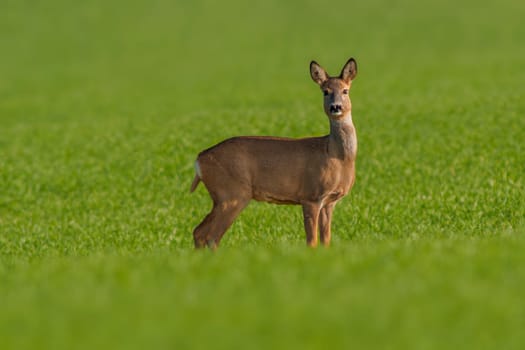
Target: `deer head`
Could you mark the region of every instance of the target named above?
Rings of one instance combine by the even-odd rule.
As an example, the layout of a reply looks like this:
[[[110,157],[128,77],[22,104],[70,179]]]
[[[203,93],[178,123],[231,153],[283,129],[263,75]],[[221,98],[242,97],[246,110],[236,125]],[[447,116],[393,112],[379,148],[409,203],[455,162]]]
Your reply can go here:
[[[317,62],[312,61],[310,65],[310,71],[312,79],[319,85],[324,95],[324,111],[329,118],[335,120],[340,119],[351,113],[351,102],[349,96],[349,91],[352,81],[357,74],[357,62],[351,57],[344,66],[339,76],[337,77],[330,77],[322,67]]]

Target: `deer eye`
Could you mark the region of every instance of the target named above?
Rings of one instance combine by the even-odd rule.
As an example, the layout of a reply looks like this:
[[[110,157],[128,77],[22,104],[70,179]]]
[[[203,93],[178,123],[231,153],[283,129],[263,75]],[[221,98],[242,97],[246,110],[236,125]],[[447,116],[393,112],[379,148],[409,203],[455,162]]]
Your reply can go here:
[[[329,95],[329,91],[327,90],[323,90],[323,92],[324,96],[328,96]]]
[[[348,94],[349,92],[349,90],[348,89],[344,89],[343,92],[343,94]]]

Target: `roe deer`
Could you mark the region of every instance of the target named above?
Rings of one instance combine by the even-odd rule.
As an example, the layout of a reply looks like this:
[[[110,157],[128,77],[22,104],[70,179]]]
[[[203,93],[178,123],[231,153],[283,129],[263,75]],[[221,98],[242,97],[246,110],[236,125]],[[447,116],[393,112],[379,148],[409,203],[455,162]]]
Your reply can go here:
[[[357,63],[351,57],[344,66],[338,77],[330,77],[322,67],[313,60],[310,64],[311,78],[319,85],[324,95],[324,110],[330,121],[330,134],[326,136],[296,139],[276,137],[241,136],[228,139],[200,153],[195,163],[196,174],[190,192],[194,191],[201,180],[204,184],[213,200],[213,209],[195,229],[193,233],[196,248],[208,246],[213,249],[217,248],[222,237],[238,215],[247,205],[251,199],[278,204],[296,204],[302,206],[307,244],[312,247],[317,246],[317,233],[319,229],[321,243],[328,246],[330,242],[332,214],[335,204],[350,191],[355,179],[355,164],[357,149],[356,133],[351,114],[351,102],[348,94],[351,84],[357,73]]]

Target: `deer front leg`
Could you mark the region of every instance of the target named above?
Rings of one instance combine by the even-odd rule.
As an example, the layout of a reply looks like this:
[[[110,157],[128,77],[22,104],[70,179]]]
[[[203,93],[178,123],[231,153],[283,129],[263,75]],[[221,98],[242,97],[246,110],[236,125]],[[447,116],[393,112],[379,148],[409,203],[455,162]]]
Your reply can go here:
[[[306,233],[307,245],[311,247],[316,247],[318,242],[317,241],[318,224],[320,211],[321,206],[317,203],[307,203],[302,206],[303,210],[304,226]]]
[[[320,214],[320,237],[321,243],[325,246],[329,246],[331,238],[331,225],[332,215],[335,203],[331,203],[326,205],[321,209]]]

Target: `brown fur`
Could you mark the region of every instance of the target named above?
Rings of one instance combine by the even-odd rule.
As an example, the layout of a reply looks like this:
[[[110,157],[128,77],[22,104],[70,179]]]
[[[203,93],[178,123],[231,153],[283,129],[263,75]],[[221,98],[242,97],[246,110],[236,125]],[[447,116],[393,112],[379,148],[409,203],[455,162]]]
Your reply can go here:
[[[213,201],[213,209],[194,230],[194,241],[197,248],[207,246],[216,248],[225,232],[251,199],[279,204],[293,204],[302,205],[307,242],[308,246],[316,246],[318,229],[322,244],[329,245],[331,234],[331,219],[334,206],[345,195],[349,192],[355,181],[355,162],[357,151],[357,139],[351,116],[351,104],[348,91],[357,71],[355,60],[350,59],[343,68],[339,77],[331,78],[323,68],[313,61],[310,66],[311,77],[322,88],[324,95],[324,109],[330,121],[330,134],[322,137],[295,139],[275,137],[243,136],[228,139],[200,153],[197,162],[200,173],[196,175],[191,186],[192,193],[202,180]]]

